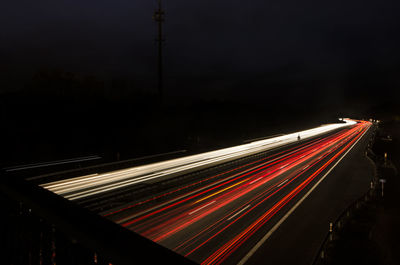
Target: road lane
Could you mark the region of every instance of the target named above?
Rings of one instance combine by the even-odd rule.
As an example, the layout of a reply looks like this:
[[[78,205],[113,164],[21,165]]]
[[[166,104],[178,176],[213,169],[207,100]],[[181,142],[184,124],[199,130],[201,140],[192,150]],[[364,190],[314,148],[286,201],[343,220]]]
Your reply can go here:
[[[338,133],[312,143],[289,155],[275,158],[273,162],[259,167],[243,174],[239,174],[233,178],[228,178],[223,182],[188,196],[184,196],[179,200],[171,200],[171,204],[163,202],[162,207],[156,207],[139,214],[133,207],[107,216],[112,220],[181,254],[199,263],[214,264],[225,262],[232,264],[239,261],[245,254],[237,255],[239,247],[243,250],[249,248],[249,243],[243,247],[244,242],[255,241],[258,231],[262,231],[269,220],[277,214],[281,214],[288,210],[286,206],[293,203],[292,199],[306,190],[315,179],[334,162],[338,160],[351,145],[356,142],[370,125],[366,123],[361,123],[349,129],[345,129]],[[235,259],[230,258],[235,251]],[[124,217],[118,220],[119,215]]]
[[[118,224],[158,243],[198,263],[205,264],[230,264],[245,263],[263,242],[266,235],[275,229],[276,225],[282,223],[293,206],[299,204],[305,194],[309,194],[312,187],[343,157],[371,126],[368,122],[346,120],[348,122],[334,129],[313,130],[308,130],[309,134],[319,137],[309,137],[301,141],[297,139],[298,133],[294,134],[287,139],[291,144],[283,147],[273,139],[249,146],[226,150],[235,150],[232,154],[219,152],[217,156],[202,155],[191,159],[186,165],[179,162],[170,164],[156,163],[165,167],[158,168],[154,164],[112,172],[78,177],[71,179],[42,184],[46,188],[95,211]],[[200,177],[195,177],[173,187],[142,198],[124,201],[116,207],[112,205],[101,211],[88,207],[85,201],[101,201],[104,194],[112,195],[119,190],[128,190],[144,184],[155,185],[153,179],[163,180],[162,176],[202,165],[214,166],[215,161],[251,155],[275,146],[281,146],[280,150],[273,152],[262,158],[249,161],[220,172],[211,171],[209,175],[205,173]]]
[[[143,183],[153,183],[160,180],[174,177],[181,174],[197,171],[200,169],[223,163],[269,150],[289,144],[297,142],[300,135],[302,139],[307,139],[342,128],[352,126],[355,122],[346,118],[344,123],[323,125],[319,127],[303,131],[254,142],[242,145],[204,153],[141,166],[88,176],[83,176],[41,184],[41,186],[70,200],[76,200],[97,195],[103,193]]]
[[[269,264],[285,264],[307,265],[312,264],[329,229],[329,223],[336,219],[351,204],[357,199],[368,191],[373,177],[373,166],[365,156],[365,150],[373,130],[370,129],[346,156],[329,174],[318,186],[279,227],[245,264],[251,265],[262,264],[267,260]],[[282,255],[282,251],[291,255]]]

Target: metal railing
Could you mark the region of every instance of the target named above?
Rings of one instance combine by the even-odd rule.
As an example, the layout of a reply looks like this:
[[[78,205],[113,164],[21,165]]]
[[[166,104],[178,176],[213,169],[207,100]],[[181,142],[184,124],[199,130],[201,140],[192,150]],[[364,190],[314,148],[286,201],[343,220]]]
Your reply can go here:
[[[3,180],[0,184],[0,200],[2,208],[3,225],[1,227],[1,238],[6,247],[1,249],[1,264],[19,264],[23,265],[36,264],[121,264],[159,264],[160,258],[164,263],[177,264],[193,264],[195,263],[174,252],[118,225],[38,186],[21,179],[5,179],[3,175]]]
[[[365,154],[366,158],[371,162],[374,168],[374,171],[370,186],[367,192],[366,192],[351,204],[332,222],[330,222],[327,228],[327,233],[315,258],[314,257],[313,265],[317,265],[328,264],[331,260],[331,251],[333,247],[333,243],[338,234],[349,221],[351,221],[354,216],[360,209],[364,207],[370,202],[377,198],[377,189],[379,182],[379,178],[380,174],[377,165],[379,158],[372,152],[371,147],[375,140],[375,136],[376,132],[374,131],[366,149]]]

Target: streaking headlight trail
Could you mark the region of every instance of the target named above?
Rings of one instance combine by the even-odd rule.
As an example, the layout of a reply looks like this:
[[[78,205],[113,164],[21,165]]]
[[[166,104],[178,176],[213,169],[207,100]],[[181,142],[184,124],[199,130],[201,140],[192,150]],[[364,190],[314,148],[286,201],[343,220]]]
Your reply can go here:
[[[272,149],[298,141],[299,134],[302,139],[307,139],[313,137],[341,128],[353,125],[357,122],[349,119],[344,119],[345,123],[324,125],[316,128],[267,139],[233,147],[165,161],[155,163],[136,167],[119,170],[107,173],[95,174],[73,178],[42,184],[41,186],[68,199],[73,200],[84,198],[106,192],[136,184],[146,182],[153,181],[178,174],[188,173],[206,167],[226,162]]]

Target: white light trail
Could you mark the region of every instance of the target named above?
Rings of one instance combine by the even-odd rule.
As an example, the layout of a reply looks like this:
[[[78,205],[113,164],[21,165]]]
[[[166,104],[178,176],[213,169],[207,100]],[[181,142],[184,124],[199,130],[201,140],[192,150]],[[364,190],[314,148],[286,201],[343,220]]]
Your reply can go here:
[[[344,123],[323,125],[319,127],[276,137],[237,146],[199,154],[174,159],[110,172],[77,177],[43,184],[41,186],[68,199],[73,200],[84,198],[98,194],[141,183],[149,183],[161,180],[178,175],[195,171],[207,167],[231,161],[236,159],[265,151],[292,143],[297,142],[299,134],[302,140],[320,135],[337,129],[356,124],[355,120],[343,119]]]

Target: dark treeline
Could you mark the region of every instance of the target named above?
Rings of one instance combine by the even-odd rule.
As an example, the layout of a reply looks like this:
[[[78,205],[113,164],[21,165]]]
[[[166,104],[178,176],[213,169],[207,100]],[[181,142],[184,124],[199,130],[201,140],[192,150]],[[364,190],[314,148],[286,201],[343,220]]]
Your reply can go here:
[[[358,97],[354,91],[347,93],[345,89],[337,89],[341,84],[327,81],[320,77],[288,76],[285,68],[280,72],[248,78],[230,76],[210,77],[206,79],[199,77],[169,77],[165,80],[166,86],[165,98],[160,100],[155,88],[156,83],[147,78],[108,77],[76,73],[54,69],[45,69],[36,72],[18,88],[3,92],[0,97],[1,102],[2,160],[2,166],[53,160],[95,154],[108,157],[112,160],[118,158],[124,159],[184,149],[191,153],[199,152],[239,144],[246,140],[308,128],[329,122],[334,122],[337,117],[346,116],[363,118],[391,106],[384,101],[379,101],[373,109],[363,101],[364,94]],[[348,82],[357,83],[355,77]],[[365,76],[360,76],[359,80],[365,80]]]

